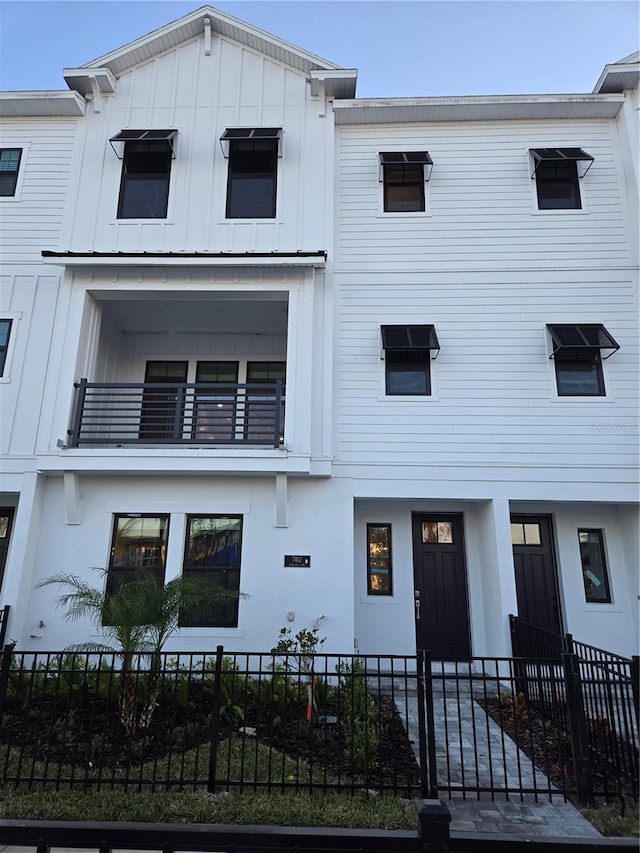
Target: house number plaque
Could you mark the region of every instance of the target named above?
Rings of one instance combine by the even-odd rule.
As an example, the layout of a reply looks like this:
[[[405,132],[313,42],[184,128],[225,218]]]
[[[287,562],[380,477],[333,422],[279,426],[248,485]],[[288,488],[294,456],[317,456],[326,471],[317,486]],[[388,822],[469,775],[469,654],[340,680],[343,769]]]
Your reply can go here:
[[[310,567],[310,555],[284,555],[284,567],[296,567],[300,568],[305,567]]]

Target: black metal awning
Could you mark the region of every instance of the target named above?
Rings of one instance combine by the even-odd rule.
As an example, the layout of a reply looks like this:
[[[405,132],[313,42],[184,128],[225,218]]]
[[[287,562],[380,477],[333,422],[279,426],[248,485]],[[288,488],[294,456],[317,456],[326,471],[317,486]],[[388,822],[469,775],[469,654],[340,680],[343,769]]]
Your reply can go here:
[[[619,349],[619,345],[602,324],[549,324],[547,326],[553,342],[553,352],[550,359],[560,352],[596,350],[611,350],[604,358],[608,358]]]
[[[440,349],[440,345],[436,333],[434,325],[381,325],[382,346],[385,351],[396,351],[400,350],[407,351],[428,350],[437,355]]]
[[[433,165],[433,161],[428,151],[411,151],[399,152],[379,152],[380,172],[379,180],[383,181],[383,166],[417,165],[422,165],[424,168],[425,180],[429,181]]]
[[[541,162],[558,161],[563,161],[576,162],[576,164],[583,164],[579,174],[580,178],[584,177],[594,161],[595,158],[580,148],[538,148],[530,150],[534,163],[534,170],[531,176],[532,180]]]
[[[277,142],[278,150],[278,156],[282,156],[282,128],[278,127],[241,127],[239,128],[226,128],[220,138],[220,142],[225,158],[229,156],[229,146],[230,142],[238,141],[257,141],[272,140]]]
[[[172,157],[175,157],[173,141],[179,132],[175,129],[124,129],[108,139],[117,157],[122,159],[114,143],[139,142],[165,142],[171,150]]]

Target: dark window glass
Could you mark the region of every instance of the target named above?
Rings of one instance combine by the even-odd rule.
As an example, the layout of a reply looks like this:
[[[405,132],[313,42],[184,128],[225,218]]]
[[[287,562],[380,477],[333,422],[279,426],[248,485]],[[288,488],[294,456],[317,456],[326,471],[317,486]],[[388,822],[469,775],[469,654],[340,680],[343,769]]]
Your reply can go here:
[[[579,529],[578,534],[586,601],[594,603],[611,603],[611,598],[602,531],[598,529]]]
[[[127,142],[125,146],[117,217],[121,219],[133,218],[150,219],[166,219],[167,213],[171,159],[171,148],[167,142],[159,142]]]
[[[278,141],[273,139],[230,140],[229,147],[229,158],[226,218],[274,218],[276,214],[276,194]]]
[[[385,350],[386,383],[386,395],[430,395],[431,391],[430,380],[430,355],[429,350]]]
[[[145,388],[143,394],[139,438],[150,440],[180,440],[183,436],[183,422],[185,410],[185,390],[183,386],[187,379],[188,361],[151,361],[146,364],[145,384],[158,386],[157,390],[152,388]]]
[[[242,516],[188,516],[183,574],[205,578],[216,583],[224,590],[238,594],[240,587],[240,575],[242,528]],[[236,627],[238,623],[238,597],[219,606],[213,611],[195,610],[180,617],[180,626]]]
[[[20,148],[4,148],[0,150],[0,197],[15,197],[22,151]]]
[[[196,384],[206,383],[207,387],[198,388],[196,392],[194,427],[194,438],[210,441],[229,442],[236,438],[236,413],[238,370],[238,362],[198,362],[196,374]]]
[[[248,362],[247,367],[247,383],[245,421],[245,436],[247,440],[265,443],[275,442],[276,424],[276,414],[279,419],[279,439],[283,441],[284,421],[284,384],[286,376],[286,362],[271,362]],[[276,412],[276,384],[278,380],[282,383],[282,397],[279,412]],[[255,386],[265,385],[264,390]]]
[[[392,569],[391,546],[391,524],[367,524],[367,590],[369,595],[392,595]]]
[[[6,319],[2,319],[0,322],[0,376],[3,376],[5,367],[9,341],[12,324],[12,320]]]
[[[554,358],[558,396],[604,396],[605,392],[600,353],[599,349],[583,349],[579,350],[563,349],[556,352]]]
[[[383,165],[384,189],[384,212],[412,212],[425,210],[424,173],[423,165],[398,164],[398,165]]]
[[[141,571],[150,572],[159,584],[164,584],[169,520],[168,515],[156,516],[142,515],[116,515],[114,521],[111,556],[107,580],[107,594],[115,592],[119,584],[134,581]]]
[[[539,209],[581,209],[581,201],[576,161],[554,160],[539,162],[535,174]]]

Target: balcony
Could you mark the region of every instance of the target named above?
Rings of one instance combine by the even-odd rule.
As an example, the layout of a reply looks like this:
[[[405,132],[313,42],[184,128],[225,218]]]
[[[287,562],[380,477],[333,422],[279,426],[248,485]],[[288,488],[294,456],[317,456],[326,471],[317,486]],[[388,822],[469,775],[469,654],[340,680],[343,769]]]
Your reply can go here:
[[[252,383],[94,383],[83,379],[75,384],[76,394],[75,409],[72,427],[68,431],[68,445],[72,447],[193,445],[280,448],[284,441],[285,386],[283,381]]]

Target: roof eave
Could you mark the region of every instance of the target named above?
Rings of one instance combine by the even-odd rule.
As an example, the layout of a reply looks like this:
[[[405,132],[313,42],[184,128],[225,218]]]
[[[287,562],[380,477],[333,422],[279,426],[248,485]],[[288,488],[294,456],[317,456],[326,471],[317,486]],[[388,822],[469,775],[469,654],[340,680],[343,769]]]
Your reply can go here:
[[[594,88],[594,93],[598,94],[621,93],[625,91],[637,88],[640,80],[640,64],[635,63],[616,63],[605,66],[603,71]]]
[[[431,98],[357,99],[341,101],[334,104],[335,119],[337,125],[409,122],[488,121],[507,120],[584,119],[615,118],[626,100],[623,94],[602,95],[577,95],[475,96]]]
[[[0,117],[79,117],[85,114],[87,105],[85,99],[77,91],[58,91],[45,90],[41,91],[15,91],[0,92]]]

